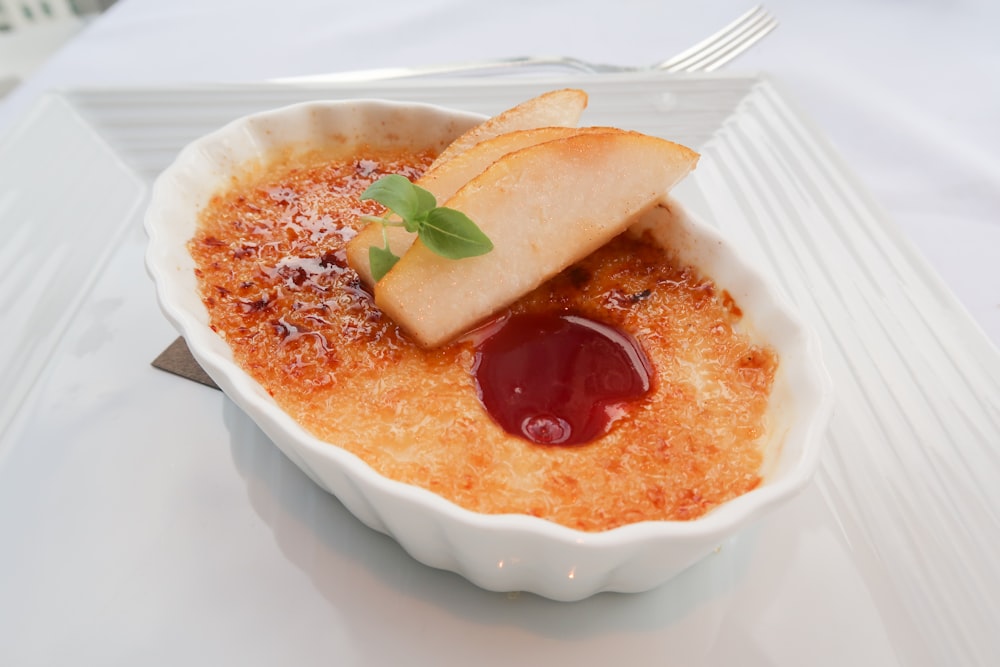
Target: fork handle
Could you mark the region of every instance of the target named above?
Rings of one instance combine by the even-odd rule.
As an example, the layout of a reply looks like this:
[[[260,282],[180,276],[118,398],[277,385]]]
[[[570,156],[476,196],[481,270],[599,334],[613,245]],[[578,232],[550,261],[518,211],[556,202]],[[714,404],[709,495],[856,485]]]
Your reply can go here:
[[[411,67],[371,69],[281,78],[274,80],[281,83],[340,82],[361,82],[458,74],[477,72],[500,71],[505,72],[522,68],[549,67],[585,72],[625,71],[627,69],[613,66],[589,64],[574,58],[537,56],[523,56],[517,57],[417,67]]]

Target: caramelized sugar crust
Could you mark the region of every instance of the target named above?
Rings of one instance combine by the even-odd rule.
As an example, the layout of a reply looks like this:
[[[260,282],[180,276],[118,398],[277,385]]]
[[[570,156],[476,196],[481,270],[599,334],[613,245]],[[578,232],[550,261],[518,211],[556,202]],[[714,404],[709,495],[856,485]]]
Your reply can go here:
[[[531,514],[584,531],[600,531],[643,520],[687,520],[759,485],[762,456],[758,443],[765,430],[765,409],[778,361],[772,351],[754,345],[735,329],[741,314],[731,298],[688,267],[677,266],[663,249],[647,239],[620,237],[513,305],[513,312],[570,312],[609,323],[633,334],[645,349],[656,375],[650,396],[627,407],[605,436],[585,446],[537,446],[508,434],[492,422],[477,398],[472,372],[474,335],[434,351],[421,349],[379,311],[346,261],[344,246],[358,231],[358,215],[383,213],[379,204],[358,201],[361,191],[382,175],[399,172],[414,180],[431,163],[432,155],[387,155],[368,150],[364,157],[341,161],[299,156],[238,179],[231,189],[216,196],[201,217],[199,231],[189,244],[212,326],[232,347],[236,362],[264,386],[283,409],[316,436],[356,454],[384,476],[426,488],[474,512]]]

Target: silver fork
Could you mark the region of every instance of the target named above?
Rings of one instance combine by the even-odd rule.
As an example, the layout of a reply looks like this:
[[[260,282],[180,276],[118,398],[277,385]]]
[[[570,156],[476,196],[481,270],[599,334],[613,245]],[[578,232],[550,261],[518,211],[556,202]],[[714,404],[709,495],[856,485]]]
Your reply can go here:
[[[323,82],[356,82],[440,75],[462,74],[542,67],[550,67],[594,73],[640,71],[691,72],[716,70],[744,52],[777,27],[778,23],[762,6],[758,5],[708,37],[665,61],[642,67],[634,67],[592,63],[569,57],[531,56],[411,68],[390,68],[353,71],[279,79],[278,81],[292,83]]]

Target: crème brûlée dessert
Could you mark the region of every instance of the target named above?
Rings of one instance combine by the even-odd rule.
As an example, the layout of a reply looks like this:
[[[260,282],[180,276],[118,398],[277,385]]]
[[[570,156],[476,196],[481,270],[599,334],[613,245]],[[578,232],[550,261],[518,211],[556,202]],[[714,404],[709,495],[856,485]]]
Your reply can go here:
[[[568,128],[583,111],[578,90],[506,112],[470,132],[444,154],[367,148],[344,155],[322,147],[289,151],[245,170],[201,212],[197,232],[188,245],[212,328],[229,343],[236,363],[264,387],[282,409],[316,437],[355,454],[383,476],[427,489],[462,507],[484,514],[529,514],[582,531],[603,531],[642,520],[691,520],[760,485],[769,396],[778,364],[776,354],[743,331],[740,304],[656,238],[655,225],[674,214],[666,191],[695,165],[697,154],[666,141],[611,128]],[[412,228],[370,222],[393,219],[384,204],[363,196],[373,183],[398,174],[435,194],[438,204],[465,212],[493,242],[488,253],[459,259],[439,257]],[[370,246],[399,255],[383,276],[374,275]],[[568,119],[537,112],[548,103],[567,113]]]

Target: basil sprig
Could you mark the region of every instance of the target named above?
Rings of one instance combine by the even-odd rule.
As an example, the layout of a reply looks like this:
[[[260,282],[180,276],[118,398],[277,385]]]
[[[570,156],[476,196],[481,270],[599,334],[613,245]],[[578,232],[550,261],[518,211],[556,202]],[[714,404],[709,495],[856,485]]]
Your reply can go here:
[[[370,185],[361,195],[361,200],[374,200],[390,210],[384,217],[363,216],[366,221],[382,224],[384,247],[370,246],[369,251],[369,261],[374,280],[378,281],[401,259],[390,250],[384,228],[390,226],[402,226],[409,232],[416,234],[430,250],[443,257],[454,260],[486,254],[494,248],[492,242],[468,216],[458,210],[438,206],[434,195],[427,190],[414,184],[401,175],[393,174],[381,178]],[[393,219],[393,213],[400,220]]]

